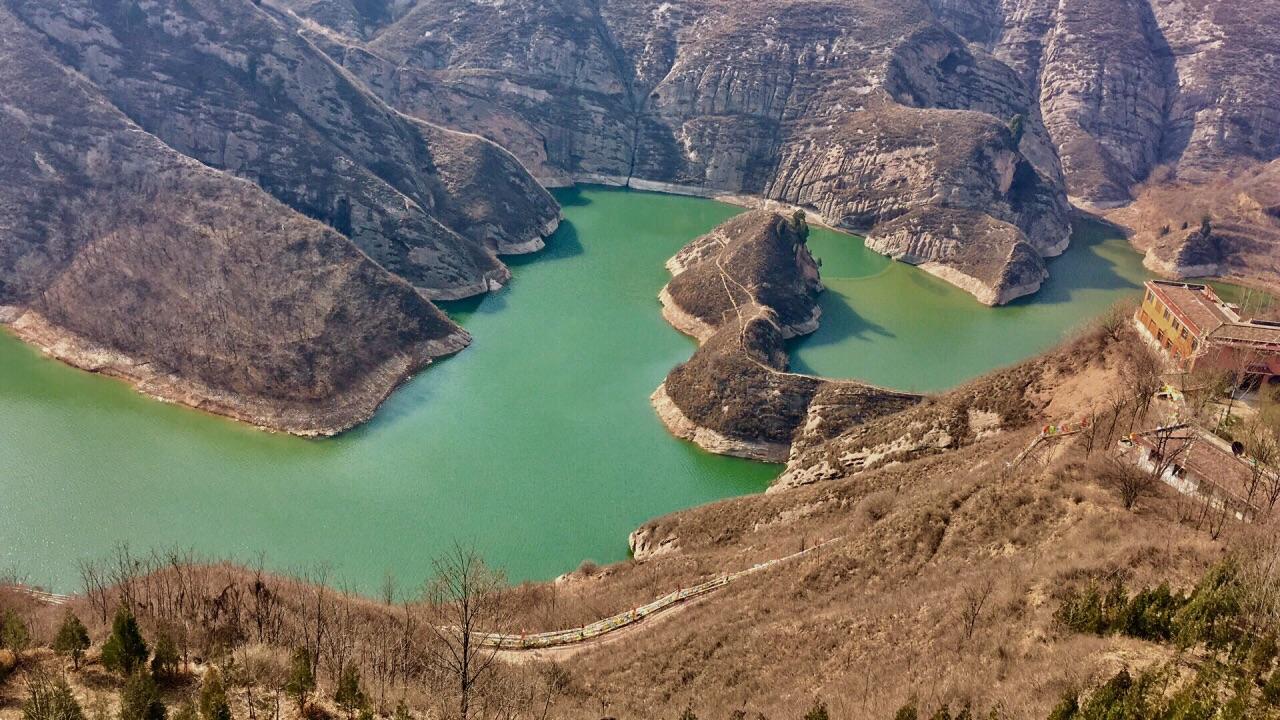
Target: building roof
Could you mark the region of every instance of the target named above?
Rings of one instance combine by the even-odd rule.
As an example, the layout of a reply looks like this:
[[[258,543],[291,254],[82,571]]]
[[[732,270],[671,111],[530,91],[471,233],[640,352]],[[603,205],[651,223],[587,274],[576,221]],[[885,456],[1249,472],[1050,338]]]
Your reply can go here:
[[[1145,283],[1177,316],[1182,322],[1198,335],[1206,335],[1224,325],[1238,320],[1233,311],[1214,294],[1212,289],[1205,285],[1154,280]]]
[[[1235,341],[1252,344],[1275,345],[1280,350],[1280,325],[1255,321],[1223,325],[1210,334],[1211,338]]]
[[[1209,482],[1222,492],[1241,504],[1248,502],[1249,487],[1253,480],[1252,459],[1235,456],[1227,443],[1200,427],[1186,426],[1176,430],[1165,447],[1169,453],[1189,442],[1189,446],[1177,457],[1175,464],[1184,468],[1198,478]],[[1135,434],[1134,439],[1140,446],[1154,450],[1156,443],[1154,438],[1155,430]],[[1272,471],[1266,470],[1263,475],[1272,476]],[[1252,504],[1257,504],[1259,498],[1254,496]]]
[[[1242,320],[1234,307],[1224,302],[1207,285],[1156,280],[1150,280],[1145,284],[1178,318],[1186,326],[1200,338],[1262,347],[1262,349],[1280,351],[1280,323],[1254,320]]]

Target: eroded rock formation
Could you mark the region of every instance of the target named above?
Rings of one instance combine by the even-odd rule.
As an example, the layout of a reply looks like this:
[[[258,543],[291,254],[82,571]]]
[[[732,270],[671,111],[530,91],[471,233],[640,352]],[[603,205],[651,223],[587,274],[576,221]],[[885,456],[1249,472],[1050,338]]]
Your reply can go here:
[[[913,211],[947,210],[965,230],[964,239],[995,250],[991,263],[1022,262],[1019,242],[1044,257],[1066,248],[1070,220],[1055,149],[1041,121],[1035,95],[1015,72],[940,24],[925,2],[809,3],[632,0],[477,3],[449,0],[420,4],[364,41],[358,35],[336,36],[342,24],[311,32],[318,43],[389,102],[406,112],[490,137],[512,150],[544,183],[599,182],[697,194],[757,196],[804,208],[833,226],[865,232]],[[986,299],[1007,300],[1014,285],[987,287],[987,273],[975,273],[942,237],[924,231],[910,238],[917,261],[956,267]],[[1016,272],[1023,293],[1039,287],[1025,268]],[[913,225],[898,225],[896,234],[913,233]]]
[[[479,3],[450,0],[414,6],[370,33],[349,32],[349,21],[327,23],[345,37],[324,29],[326,49],[391,103],[415,115],[484,134],[509,147],[547,184],[592,181],[712,195],[756,195],[801,206],[842,228],[893,238],[872,245],[904,260],[922,264],[992,303],[1035,291],[1037,270],[1019,241],[1046,258],[1065,248],[1069,219],[1065,197],[1096,211],[1128,203],[1140,183],[1171,173],[1180,183],[1213,181],[1240,161],[1267,162],[1280,155],[1279,6],[1270,2],[1183,3],[1170,0],[948,0],[788,3],[771,0],[627,0]],[[326,24],[324,14],[294,2],[299,10]],[[934,214],[949,212],[948,233]],[[906,213],[915,220],[883,228]]]
[[[821,289],[818,269],[804,242],[808,230],[800,216],[789,219],[769,211],[753,211],[737,216],[689,244],[667,263],[675,278],[660,292],[664,315],[674,326],[700,340],[701,345],[690,360],[674,368],[651,398],[657,412],[672,433],[713,452],[776,462],[784,462],[790,453],[792,439],[814,403],[839,406],[850,424],[899,411],[919,401],[917,396],[878,389],[857,382],[841,382],[789,372],[785,339],[816,330],[818,319],[817,296]]]
[[[470,338],[426,299],[486,290],[507,276],[495,253],[534,250],[559,217],[555,204],[509,154],[487,141],[411,120],[384,105],[288,26],[248,1],[182,3],[39,3],[16,0],[0,10],[0,115],[0,313],[20,335],[71,364],[124,377],[152,395],[301,435],[336,433],[368,418],[394,387],[435,357],[464,348]]]

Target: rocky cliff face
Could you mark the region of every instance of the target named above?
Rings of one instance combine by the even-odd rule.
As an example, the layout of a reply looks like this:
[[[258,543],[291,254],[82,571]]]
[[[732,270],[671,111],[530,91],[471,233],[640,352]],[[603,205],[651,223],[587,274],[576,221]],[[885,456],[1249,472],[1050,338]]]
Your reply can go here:
[[[58,4],[12,0],[13,12],[48,37],[64,62],[85,75],[134,122],[176,150],[211,166],[251,180],[295,210],[333,226],[378,262],[434,297],[458,297],[485,291],[510,276],[494,253],[533,249],[558,215],[554,204],[506,152],[478,138],[423,124],[394,112],[339,69],[285,21],[247,2],[131,3],[102,10],[91,2]]]
[[[818,269],[805,244],[807,229],[800,218],[785,219],[776,213],[757,211],[739,215],[689,244],[667,263],[675,276],[660,294],[665,317],[677,328],[699,339],[701,345],[690,360],[673,369],[652,397],[655,408],[671,432],[713,452],[782,463],[790,455],[792,438],[807,418],[813,403],[831,407],[851,424],[897,412],[919,401],[916,396],[877,389],[855,382],[837,382],[787,371],[788,358],[784,343],[787,337],[814,331],[818,324],[817,294],[821,290]]]
[[[1171,168],[1178,182],[1210,181],[1242,160],[1267,162],[1280,154],[1279,7],[1274,3],[1149,0],[956,0],[782,3],[775,0],[628,0],[480,3],[448,0],[421,4],[368,35],[329,40],[329,51],[391,103],[416,115],[484,134],[511,148],[544,182],[596,181],[705,194],[753,194],[801,206],[840,227],[894,238],[872,245],[934,269],[992,303],[1035,290],[1036,267],[1018,241],[1047,257],[1065,248],[1069,220],[1065,195],[1090,209],[1126,204],[1157,169]],[[939,233],[927,214],[946,209],[955,233]],[[1011,271],[977,270],[971,262],[980,250],[985,265],[1007,264]],[[915,221],[884,230],[881,226],[914,211]],[[975,245],[975,253],[956,252],[956,240]]]
[[[924,2],[808,3],[628,0],[483,3],[448,0],[418,5],[362,42],[358,36],[335,38],[331,28],[311,33],[334,57],[393,105],[411,114],[487,136],[508,147],[546,184],[592,181],[710,195],[755,195],[799,206],[839,227],[867,232],[913,210],[948,209],[973,234],[1000,229],[978,238],[1004,261],[1020,241],[1043,257],[1063,251],[1070,226],[1058,161],[1031,89],[1014,71],[943,26]],[[919,258],[948,267],[958,256],[934,235],[912,237]],[[988,298],[1007,298],[1008,292],[985,286],[979,290]]]
[[[366,419],[395,386],[434,357],[461,349],[469,338],[425,298],[481,291],[506,277],[495,253],[536,249],[559,215],[554,203],[509,154],[489,142],[408,119],[379,101],[283,22],[246,1],[198,3],[38,3],[16,0],[0,8],[3,24],[0,148],[0,305],[18,333],[72,364],[125,377],[153,395],[299,434],[332,434]]]
[[[1180,2],[1161,0],[1082,0],[1068,4],[1041,0],[932,0],[933,7],[948,25],[1014,69],[1037,94],[1046,126],[1059,151],[1070,192],[1082,201],[1106,207],[1129,201],[1133,185],[1161,165],[1172,165],[1183,180],[1201,178],[1244,159],[1269,160],[1280,154],[1280,88],[1274,81],[1280,59],[1280,6],[1269,2]]]

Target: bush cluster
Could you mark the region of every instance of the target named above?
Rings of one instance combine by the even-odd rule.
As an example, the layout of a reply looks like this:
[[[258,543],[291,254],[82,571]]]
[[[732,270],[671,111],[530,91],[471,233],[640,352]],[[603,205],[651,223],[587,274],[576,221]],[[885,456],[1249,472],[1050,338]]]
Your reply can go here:
[[[1079,633],[1119,634],[1160,643],[1174,643],[1182,649],[1195,648],[1198,660],[1193,678],[1182,678],[1177,663],[1134,676],[1124,669],[1086,697],[1075,691],[1067,692],[1049,715],[1050,720],[1242,720],[1249,718],[1280,718],[1280,669],[1277,665],[1277,627],[1259,634],[1245,615],[1245,592],[1237,565],[1229,560],[1213,567],[1188,595],[1172,592],[1167,585],[1144,589],[1129,596],[1121,582],[1113,582],[1104,590],[1096,583],[1067,596],[1054,617],[1059,626]]]
[[[1242,590],[1234,563],[1227,561],[1214,567],[1188,595],[1174,592],[1165,584],[1129,595],[1121,581],[1113,581],[1104,589],[1096,582],[1081,590],[1068,593],[1055,615],[1055,622],[1065,630],[1101,635],[1119,634],[1155,642],[1176,642],[1183,648],[1203,643],[1212,649],[1225,649],[1249,640],[1243,629],[1245,624],[1240,617]]]

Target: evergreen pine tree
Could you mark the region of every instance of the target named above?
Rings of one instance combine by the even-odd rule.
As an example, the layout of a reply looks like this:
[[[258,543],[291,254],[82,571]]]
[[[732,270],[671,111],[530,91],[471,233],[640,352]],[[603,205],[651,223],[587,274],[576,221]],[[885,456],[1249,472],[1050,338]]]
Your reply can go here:
[[[222,676],[219,670],[215,667],[210,667],[205,673],[202,681],[199,698],[199,715],[202,720],[231,720],[231,712]]]
[[[365,704],[365,696],[361,688],[360,674],[353,664],[348,664],[340,674],[338,684],[334,697],[335,702],[347,713],[348,718],[352,717],[356,710],[363,708]]]
[[[309,653],[304,648],[299,648],[294,651],[291,661],[289,676],[285,686],[286,693],[296,701],[299,709],[299,715],[305,716],[306,705],[309,695],[315,688],[315,678]]]
[[[166,720],[167,711],[160,699],[158,688],[154,679],[143,665],[139,665],[137,671],[130,675],[121,692],[119,716],[119,720]]]
[[[65,615],[57,633],[53,648],[58,655],[65,657],[70,656],[73,660],[73,667],[78,670],[80,661],[86,651],[90,646],[90,640],[86,628],[75,614],[68,610]]]
[[[181,703],[171,717],[171,720],[199,720],[198,712],[193,702],[188,698]]]
[[[102,657],[103,664],[107,669],[128,676],[132,675],[136,669],[144,665],[150,653],[138,627],[135,617],[127,608],[122,606],[115,615],[111,635],[103,646]]]
[[[1076,693],[1073,691],[1068,691],[1053,709],[1048,717],[1048,720],[1071,720],[1076,717],[1079,711],[1079,705]]]
[[[394,711],[393,720],[413,720],[412,716],[404,700],[402,698],[398,703]]]
[[[0,623],[0,647],[5,647],[12,651],[16,656],[20,656],[27,648],[30,642],[30,635],[26,624],[18,614],[10,610],[6,610]]]
[[[152,672],[158,678],[171,678],[177,674],[180,658],[177,648],[169,632],[163,632],[157,638],[151,663]]]

